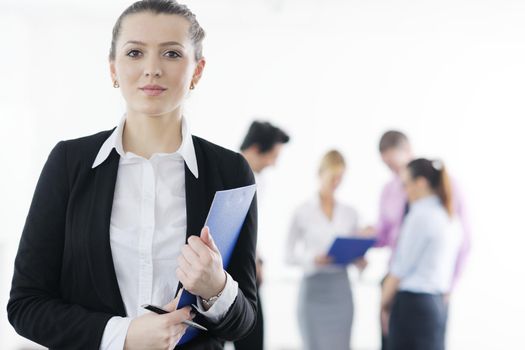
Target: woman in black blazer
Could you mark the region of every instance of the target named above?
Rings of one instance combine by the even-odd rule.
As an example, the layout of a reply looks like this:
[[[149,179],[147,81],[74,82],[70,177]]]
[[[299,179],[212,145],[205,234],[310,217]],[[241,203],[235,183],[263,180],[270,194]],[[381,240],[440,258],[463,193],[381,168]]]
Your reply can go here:
[[[223,349],[225,340],[237,340],[249,334],[256,322],[255,254],[257,224],[256,199],[252,203],[226,271],[222,267],[222,260],[207,229],[201,230],[216,191],[254,184],[253,174],[243,156],[187,133],[182,112],[182,101],[199,81],[205,63],[202,53],[203,31],[189,9],[171,0],[143,0],[132,5],[120,16],[113,31],[110,64],[114,87],[121,88],[127,107],[126,115],[117,128],[78,139],[59,142],[51,152],[39,179],[26,221],[17,254],[8,311],[9,320],[19,334],[52,349],[172,349],[187,329],[182,321],[192,319],[210,329],[177,349]],[[131,243],[131,253],[116,247],[117,243],[129,244],[134,238],[118,240],[115,214],[126,215],[126,224],[135,225],[140,218],[125,212],[137,202],[126,196],[136,190],[125,177],[132,168],[122,167],[172,157],[169,161],[177,162],[182,153],[184,159],[177,171],[163,176],[179,176],[172,187],[182,186],[179,194],[175,187],[158,194],[167,202],[183,196],[182,211],[153,214],[155,228],[160,225],[158,218],[182,217],[185,224],[177,255],[154,260],[153,275],[160,273],[156,268],[172,271],[177,288],[167,291],[173,299],[182,286],[197,296],[199,305],[193,312],[188,308],[176,310],[176,300],[162,305],[171,312],[166,315],[147,313],[130,317],[129,311],[140,307],[129,303],[137,294],[124,277],[133,279],[135,270],[120,258],[140,259]],[[213,317],[207,314],[221,298],[223,311]],[[133,174],[145,177],[145,167]],[[146,231],[139,231],[135,238],[142,239]],[[151,295],[163,294],[153,287]],[[226,290],[231,301],[224,303]],[[150,182],[160,186],[160,178]],[[159,209],[156,202],[148,208]],[[148,234],[161,234],[153,229]],[[146,265],[141,263],[139,274]]]

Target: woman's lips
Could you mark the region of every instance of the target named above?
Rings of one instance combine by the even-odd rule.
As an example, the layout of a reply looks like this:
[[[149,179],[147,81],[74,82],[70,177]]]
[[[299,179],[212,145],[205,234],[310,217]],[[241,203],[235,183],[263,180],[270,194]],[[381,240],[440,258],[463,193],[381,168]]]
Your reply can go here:
[[[166,92],[166,88],[159,86],[148,85],[141,88],[140,88],[146,95],[151,96],[156,96],[161,95],[165,90]]]

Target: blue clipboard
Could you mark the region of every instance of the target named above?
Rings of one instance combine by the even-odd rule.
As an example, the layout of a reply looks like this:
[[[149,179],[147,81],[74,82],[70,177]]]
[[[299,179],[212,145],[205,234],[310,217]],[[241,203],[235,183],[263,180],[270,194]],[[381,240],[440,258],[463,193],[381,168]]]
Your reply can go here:
[[[248,186],[216,192],[212,203],[204,226],[208,226],[210,231],[222,257],[224,270],[228,266],[235,246],[256,191],[256,184]],[[189,305],[196,304],[196,297],[185,290],[183,290],[177,309],[179,309]],[[177,345],[182,345],[188,342],[202,332],[192,327],[188,327],[186,332]]]
[[[337,265],[347,265],[351,263],[355,260],[359,258],[364,256],[368,249],[369,249],[375,244],[376,240],[374,239],[357,238],[341,237],[337,237],[329,250],[328,255],[333,258],[333,263]]]

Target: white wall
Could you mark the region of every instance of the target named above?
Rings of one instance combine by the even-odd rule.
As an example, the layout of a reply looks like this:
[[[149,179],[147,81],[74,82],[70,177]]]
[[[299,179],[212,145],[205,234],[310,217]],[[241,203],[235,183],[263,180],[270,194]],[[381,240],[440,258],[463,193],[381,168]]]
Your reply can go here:
[[[525,196],[523,154],[525,71],[525,2],[520,0],[467,0],[445,1],[372,0],[337,1],[289,0],[215,0],[188,1],[208,33],[204,50],[208,61],[204,79],[188,102],[187,111],[194,133],[231,148],[237,148],[253,115],[265,116],[289,131],[293,138],[275,169],[268,171],[261,209],[260,247],[267,262],[267,279],[264,291],[269,349],[299,348],[294,310],[298,273],[282,265],[283,244],[291,211],[316,189],[315,168],[322,153],[332,146],[343,150],[351,167],[339,196],[358,207],[365,225],[375,221],[380,187],[391,176],[381,163],[376,150],[378,138],[385,129],[394,127],[407,131],[419,155],[442,157],[462,186],[469,200],[474,231],[473,250],[466,273],[453,299],[449,337],[450,349],[514,349],[525,342],[522,317],[525,313],[524,259],[525,232],[521,218]],[[109,77],[107,59],[112,24],[129,1],[3,0],[0,4],[0,156],[2,160],[0,213],[2,225],[0,232],[0,339],[7,339],[7,350],[22,344],[6,321],[5,308],[16,247],[34,187],[45,158],[57,140],[77,137],[113,127],[123,111],[123,104]],[[378,297],[376,285],[385,268],[386,252],[379,251],[370,256],[371,267],[359,281],[355,275],[357,313],[353,341],[356,349],[373,349],[378,347],[377,309]]]

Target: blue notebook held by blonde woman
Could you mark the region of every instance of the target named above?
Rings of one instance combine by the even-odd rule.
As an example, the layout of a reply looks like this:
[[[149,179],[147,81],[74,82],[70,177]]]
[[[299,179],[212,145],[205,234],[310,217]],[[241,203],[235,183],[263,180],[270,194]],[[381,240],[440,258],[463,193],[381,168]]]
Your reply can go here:
[[[256,191],[256,184],[229,190],[219,191],[215,193],[214,199],[211,205],[205,225],[208,227],[221,254],[223,263],[224,270],[228,265],[239,235],[252,202]],[[189,305],[196,304],[196,297],[184,289],[178,305],[178,309]],[[192,327],[188,327],[185,334],[180,340],[178,345],[185,344],[199,334],[200,331]]]
[[[375,244],[376,240],[374,239],[351,237],[337,237],[334,241],[327,255],[333,258],[333,263],[337,265],[346,265],[350,264],[357,259],[364,256],[367,251]]]

